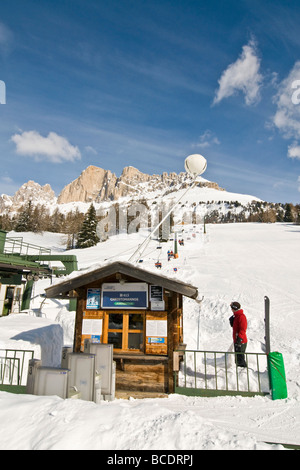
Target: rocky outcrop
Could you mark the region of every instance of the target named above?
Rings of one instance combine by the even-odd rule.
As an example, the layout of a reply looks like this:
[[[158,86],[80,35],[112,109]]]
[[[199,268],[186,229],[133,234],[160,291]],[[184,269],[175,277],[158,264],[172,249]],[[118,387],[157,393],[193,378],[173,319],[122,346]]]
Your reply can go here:
[[[0,211],[3,213],[16,211],[30,200],[34,205],[39,204],[53,207],[57,205],[75,202],[82,202],[89,203],[94,202],[98,203],[104,201],[116,201],[122,197],[129,196],[138,199],[142,199],[146,194],[151,197],[151,193],[158,190],[162,196],[177,190],[187,188],[191,181],[185,172],[179,174],[172,172],[153,175],[146,174],[131,166],[125,167],[120,177],[118,177],[109,170],[105,170],[99,167],[93,166],[88,166],[80,175],[77,179],[65,186],[57,198],[54,192],[49,184],[42,186],[33,181],[29,181],[21,186],[14,196],[8,196],[3,194],[0,198]],[[199,187],[204,186],[216,189],[221,190],[217,183],[210,182],[200,178]]]
[[[39,204],[42,205],[52,205],[56,204],[57,200],[54,192],[49,184],[42,186],[35,182],[31,180],[22,185],[16,192],[14,196],[10,196],[3,194],[0,197],[0,209],[1,213],[9,212],[13,212],[17,211],[20,207],[30,201],[35,205]]]
[[[73,202],[90,202],[113,201],[125,196],[142,195],[143,190],[150,192],[158,189],[164,191],[168,191],[178,185],[182,188],[186,187],[191,182],[187,180],[186,173],[175,174],[174,172],[170,173],[165,172],[161,175],[148,175],[131,166],[125,167],[120,177],[116,177],[116,175],[110,171],[94,166],[90,166],[84,170],[78,178],[66,186],[61,192],[58,197],[58,204],[63,204]],[[204,180],[199,185],[221,190],[217,184]]]
[[[65,186],[58,197],[58,204],[62,204],[76,201],[87,202],[91,202],[96,200],[100,193],[106,193],[109,185],[114,184],[116,176],[111,172],[95,166],[90,166],[84,170],[77,179]]]
[[[84,202],[98,202],[106,200],[115,200],[122,196],[126,195],[135,191],[134,185],[144,181],[149,181],[150,176],[142,173],[133,167],[126,167],[119,178],[109,170],[105,170],[95,166],[90,166],[82,172],[78,178],[63,188],[58,197],[58,204],[62,204],[79,201]]]
[[[18,206],[22,205],[30,200],[34,203],[47,203],[56,202],[56,197],[54,192],[49,184],[42,186],[35,182],[31,180],[26,183],[22,185],[12,198],[13,205]]]

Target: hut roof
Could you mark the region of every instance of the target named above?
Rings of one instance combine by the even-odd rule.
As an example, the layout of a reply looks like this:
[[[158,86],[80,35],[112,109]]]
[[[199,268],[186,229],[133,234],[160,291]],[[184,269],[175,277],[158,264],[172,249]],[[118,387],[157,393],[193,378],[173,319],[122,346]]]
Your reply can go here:
[[[68,278],[45,289],[46,297],[51,298],[68,295],[69,292],[98,280],[108,277],[114,274],[118,273],[155,285],[159,285],[171,291],[176,292],[191,298],[196,298],[198,294],[198,289],[190,284],[159,274],[151,272],[127,262],[116,261],[112,263],[91,268],[83,272],[72,273]]]

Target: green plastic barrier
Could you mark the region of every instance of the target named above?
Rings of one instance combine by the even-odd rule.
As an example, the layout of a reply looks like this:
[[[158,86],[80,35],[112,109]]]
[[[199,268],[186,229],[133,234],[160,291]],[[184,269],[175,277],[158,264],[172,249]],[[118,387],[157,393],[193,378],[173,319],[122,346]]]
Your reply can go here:
[[[288,397],[287,390],[285,371],[284,364],[282,354],[278,352],[270,352],[268,355],[268,370],[269,374],[272,397],[273,400],[280,399],[284,399]]]

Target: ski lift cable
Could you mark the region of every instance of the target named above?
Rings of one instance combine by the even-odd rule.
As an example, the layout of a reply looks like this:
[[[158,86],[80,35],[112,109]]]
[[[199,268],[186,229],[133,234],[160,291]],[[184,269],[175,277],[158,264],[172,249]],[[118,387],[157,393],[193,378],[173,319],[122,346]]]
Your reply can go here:
[[[167,218],[168,218],[175,208],[192,188],[198,183],[197,178],[198,175],[194,176],[191,186],[180,196],[180,197],[165,216],[142,243],[132,255],[129,259],[129,262],[137,263],[140,258],[148,245],[150,241],[152,236],[159,228]]]
[[[128,248],[130,249],[127,249],[116,254],[107,258],[105,258],[105,260],[109,260],[117,257],[123,254],[127,253],[132,250],[132,248]]]

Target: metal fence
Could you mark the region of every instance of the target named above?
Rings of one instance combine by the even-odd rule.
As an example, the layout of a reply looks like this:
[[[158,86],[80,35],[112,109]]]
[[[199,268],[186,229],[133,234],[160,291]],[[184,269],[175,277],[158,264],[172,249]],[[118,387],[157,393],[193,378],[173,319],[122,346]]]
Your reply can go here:
[[[9,391],[20,393],[25,389],[27,381],[27,377],[29,360],[33,359],[34,351],[30,350],[22,350],[4,349],[0,349],[0,390]]]
[[[239,353],[218,351],[198,351],[187,350],[183,351],[177,351],[180,360],[178,368],[174,372],[175,393],[196,396],[240,395],[244,396],[265,395],[270,394],[269,376],[267,358],[267,354],[261,353],[245,353],[245,357],[247,366],[242,368],[237,366],[236,359]]]

